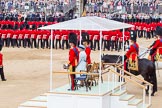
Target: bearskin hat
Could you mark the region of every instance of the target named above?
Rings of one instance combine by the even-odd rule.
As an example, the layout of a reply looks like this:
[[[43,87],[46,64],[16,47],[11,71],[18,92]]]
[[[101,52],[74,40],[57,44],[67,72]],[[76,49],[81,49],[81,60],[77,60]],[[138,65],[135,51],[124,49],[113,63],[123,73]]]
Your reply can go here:
[[[89,34],[86,32],[82,32],[81,37],[82,35],[82,42],[88,42],[89,44]]]
[[[36,25],[34,23],[32,26],[32,30],[35,30],[36,29]]]
[[[136,42],[137,36],[135,32],[134,31],[130,31],[130,40],[131,40]]]
[[[18,28],[18,24],[15,24],[14,28],[12,29],[17,30]]]
[[[29,29],[29,25],[27,23],[26,28],[27,29]]]
[[[158,26],[157,25],[155,32],[156,35],[162,36],[162,27]]]
[[[69,43],[73,43],[75,46],[77,43],[77,35],[75,33],[71,32],[70,34],[69,32]]]

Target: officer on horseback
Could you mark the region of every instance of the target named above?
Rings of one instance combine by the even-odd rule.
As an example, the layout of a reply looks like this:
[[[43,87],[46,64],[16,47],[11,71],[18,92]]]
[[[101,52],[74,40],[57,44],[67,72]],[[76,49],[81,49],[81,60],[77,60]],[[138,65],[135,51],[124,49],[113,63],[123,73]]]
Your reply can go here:
[[[151,59],[153,62],[157,60],[157,62],[160,58],[161,60],[160,55],[162,55],[162,28],[158,26],[156,28],[155,34],[159,37],[153,44],[151,48],[150,53]]]
[[[137,37],[136,33],[134,31],[130,31],[130,34],[131,38],[130,36],[131,44],[129,50],[127,51],[124,57],[124,62],[125,60],[124,65],[125,71],[126,69],[128,65],[127,59],[129,62],[131,66],[133,62],[134,65],[136,61],[137,62],[138,59],[137,58],[139,51],[139,46],[136,41]]]

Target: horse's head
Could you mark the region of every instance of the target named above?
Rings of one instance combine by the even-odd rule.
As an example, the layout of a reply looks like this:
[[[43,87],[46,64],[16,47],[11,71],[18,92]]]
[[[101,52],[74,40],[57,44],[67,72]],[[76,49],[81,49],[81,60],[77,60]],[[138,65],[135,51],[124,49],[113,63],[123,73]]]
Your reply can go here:
[[[98,70],[99,68],[99,63],[95,63],[94,61],[92,68],[93,67],[94,70]]]
[[[118,63],[122,61],[122,57],[119,55],[107,55],[109,54],[102,56],[102,62],[107,63]]]

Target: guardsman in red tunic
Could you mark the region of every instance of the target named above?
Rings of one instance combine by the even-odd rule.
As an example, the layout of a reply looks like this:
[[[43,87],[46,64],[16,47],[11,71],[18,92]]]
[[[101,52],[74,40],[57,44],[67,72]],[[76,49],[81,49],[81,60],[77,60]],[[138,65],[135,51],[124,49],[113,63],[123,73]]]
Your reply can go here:
[[[49,48],[49,42],[48,42],[50,35],[50,31],[46,30],[43,30],[42,33],[43,36],[42,37],[43,41],[42,39],[42,47],[44,50],[44,47]]]
[[[139,53],[139,46],[136,42],[137,35],[135,35],[137,34],[133,31],[130,32],[131,38],[130,36],[131,44],[129,50],[127,51],[124,57],[124,62],[125,60],[124,65],[125,71],[127,68],[127,64],[126,60],[127,60],[131,57],[133,62],[134,61],[135,61],[137,57],[137,56]]]
[[[91,56],[90,58],[91,53],[91,49],[89,45],[89,34],[86,32],[82,32],[82,42],[85,47],[85,51],[87,56],[86,60],[87,64],[91,64]]]
[[[100,32],[99,31],[95,31],[93,32],[94,38],[94,51],[96,50],[96,46],[98,43],[98,50],[100,50]]]
[[[103,49],[105,52],[105,47],[109,52],[110,48],[111,37],[110,33],[112,32],[108,31],[104,31],[102,32],[104,43],[104,49]]]
[[[94,36],[92,31],[88,31],[89,36],[89,40],[90,48],[93,49],[94,48],[93,45],[93,40]]]
[[[69,59],[68,63],[70,72],[75,72],[75,69],[78,63],[77,64],[79,56],[79,52],[77,48],[76,49],[77,39],[77,35],[74,33],[70,33],[69,36],[69,43],[70,47],[69,54]],[[75,89],[75,81],[74,83],[75,75],[73,74],[70,75],[71,79],[71,89],[70,90],[74,91]]]
[[[17,29],[14,29],[13,35],[11,40],[11,44],[13,48],[16,46],[18,47],[18,36],[19,34]]]
[[[32,31],[30,31],[31,43],[31,48],[33,48],[33,43],[34,45],[34,47],[37,48],[37,43],[36,42],[37,36],[36,25],[34,23],[32,26]]]
[[[1,37],[3,45],[4,46],[8,45],[7,44],[6,39],[8,31],[7,32],[7,27],[8,26],[4,25],[2,27]]]
[[[11,29],[6,31],[8,32],[6,36],[7,45],[5,46],[10,47],[11,43],[11,41],[13,34],[13,29],[12,31]]]
[[[151,25],[149,23],[146,28],[147,35],[146,39],[150,39],[151,37]]]
[[[68,36],[69,32],[67,30],[63,30],[62,33],[62,48],[64,51],[64,44],[66,44],[66,49],[70,48],[69,47],[68,42]]]
[[[158,27],[160,26],[156,27],[156,32],[155,30],[156,36],[157,34],[160,38],[157,40],[155,42],[152,47],[150,51],[150,54],[152,61],[155,61],[155,56],[158,52],[161,56],[162,54],[162,27]]]
[[[111,51],[113,51],[114,47],[116,51],[117,49],[117,35],[116,31],[112,31],[111,34]]]
[[[0,71],[1,79],[2,81],[6,81],[4,74],[3,67],[3,55],[0,51]],[[0,46],[1,47],[0,50],[1,52],[2,48],[2,43]],[[1,43],[1,42],[0,41],[0,43]]]
[[[60,30],[56,30],[55,33],[56,42],[55,47],[57,50],[57,43],[59,43],[59,47],[61,50],[61,36],[62,34]]]

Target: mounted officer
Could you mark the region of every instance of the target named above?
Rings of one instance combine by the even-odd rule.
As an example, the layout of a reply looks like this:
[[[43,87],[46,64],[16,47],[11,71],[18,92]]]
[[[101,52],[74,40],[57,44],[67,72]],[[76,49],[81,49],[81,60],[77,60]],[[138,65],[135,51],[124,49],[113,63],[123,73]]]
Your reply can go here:
[[[139,46],[136,41],[137,36],[135,32],[134,31],[130,31],[130,34],[131,38],[130,36],[131,44],[129,50],[127,51],[124,57],[124,62],[125,60],[124,65],[126,71],[127,68],[126,67],[128,66],[128,69],[133,70],[138,70],[138,57],[137,59],[139,52]]]
[[[153,44],[150,49],[151,49],[150,52],[151,60],[154,61],[162,61],[162,56],[161,58],[162,52],[162,28],[158,26],[157,25],[155,32],[155,34],[159,37]]]

